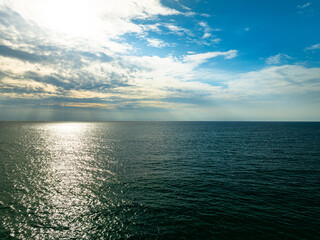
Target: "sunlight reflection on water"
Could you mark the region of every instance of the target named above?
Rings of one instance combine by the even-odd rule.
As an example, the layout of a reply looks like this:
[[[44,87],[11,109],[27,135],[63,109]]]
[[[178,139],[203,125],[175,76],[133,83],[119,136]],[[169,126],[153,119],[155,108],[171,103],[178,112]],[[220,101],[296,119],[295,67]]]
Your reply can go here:
[[[37,129],[29,136],[32,146],[28,155],[30,165],[24,166],[21,170],[24,177],[15,179],[15,188],[25,188],[28,186],[25,194],[15,196],[21,208],[28,212],[27,217],[17,211],[20,232],[12,233],[11,236],[22,238],[27,235],[34,237],[43,236],[56,239],[68,238],[88,238],[91,233],[94,235],[95,230],[99,221],[109,226],[112,233],[112,225],[121,226],[119,219],[115,218],[110,223],[105,223],[106,219],[99,211],[110,211],[110,207],[114,206],[118,203],[108,196],[108,192],[100,193],[100,188],[104,188],[113,181],[107,182],[111,177],[115,177],[115,173],[110,170],[100,168],[99,163],[108,159],[107,155],[101,159],[97,158],[95,150],[98,144],[92,136],[95,131],[95,125],[88,123],[50,123],[33,126]],[[110,195],[117,195],[117,192],[111,192]],[[100,199],[108,200],[102,203]]]
[[[68,230],[68,234],[74,234],[78,231],[84,233],[83,228],[91,228],[90,221],[83,223],[81,220],[82,216],[90,212],[90,198],[95,197],[93,192],[85,186],[90,184],[93,180],[86,170],[93,158],[89,153],[87,148],[92,145],[88,136],[87,132],[90,128],[90,124],[84,123],[58,123],[45,126],[45,131],[47,135],[45,137],[46,143],[45,143],[47,154],[47,166],[40,170],[46,180],[46,185],[47,193],[45,197],[48,214],[49,213],[47,217],[53,228]],[[60,234],[64,232],[59,231]]]

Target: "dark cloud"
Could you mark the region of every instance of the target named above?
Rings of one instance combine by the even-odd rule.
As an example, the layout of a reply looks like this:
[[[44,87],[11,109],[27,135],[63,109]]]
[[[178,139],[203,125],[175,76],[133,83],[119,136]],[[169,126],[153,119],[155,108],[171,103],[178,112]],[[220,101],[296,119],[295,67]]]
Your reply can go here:
[[[41,56],[24,51],[18,50],[16,50],[4,45],[0,45],[0,55],[6,57],[15,58],[24,61],[35,62],[39,62],[46,61],[47,58],[45,56]]]
[[[160,100],[164,102],[175,103],[179,103],[194,104],[198,104],[203,106],[208,105],[212,105],[213,102],[212,99],[207,99],[203,97],[197,97],[193,96],[191,97],[175,97],[163,98]]]
[[[106,74],[106,76],[102,78],[94,75],[87,72],[78,72],[71,77],[65,77],[61,75],[57,74],[46,75],[44,76],[40,75],[36,72],[29,71],[24,74],[21,78],[31,79],[35,81],[54,85],[54,86],[62,88],[64,90],[91,90],[99,92],[107,89],[111,89],[119,87],[129,87],[131,86],[128,82],[127,78],[124,75],[113,73]]]
[[[97,60],[101,62],[109,62],[113,60],[113,58],[109,56],[104,53],[100,52],[96,53],[86,52],[80,52],[78,53],[85,57],[90,58],[94,60]]]
[[[27,72],[21,77],[31,79],[35,81],[49,84],[53,85],[57,87],[60,87],[64,89],[71,89],[70,84],[63,81],[61,77],[60,79],[59,76],[52,75],[48,75],[42,76],[35,72],[33,72],[29,71],[31,72]]]
[[[46,91],[42,88],[24,87],[13,86],[4,88],[0,85],[1,87],[0,92],[3,93],[9,93],[26,94],[32,94],[49,93]]]

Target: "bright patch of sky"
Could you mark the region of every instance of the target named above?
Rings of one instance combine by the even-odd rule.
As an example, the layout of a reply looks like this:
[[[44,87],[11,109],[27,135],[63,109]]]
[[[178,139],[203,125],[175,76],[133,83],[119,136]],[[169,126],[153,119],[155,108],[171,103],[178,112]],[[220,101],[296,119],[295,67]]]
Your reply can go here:
[[[279,1],[233,0],[197,1],[181,0],[32,0],[1,0],[0,5],[0,120],[320,120],[320,1],[289,0]]]

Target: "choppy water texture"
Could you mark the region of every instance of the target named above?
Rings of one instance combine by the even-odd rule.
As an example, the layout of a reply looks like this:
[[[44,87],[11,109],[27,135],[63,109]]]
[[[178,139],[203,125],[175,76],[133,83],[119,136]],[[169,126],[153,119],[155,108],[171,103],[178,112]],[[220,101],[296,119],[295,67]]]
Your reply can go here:
[[[0,239],[320,239],[320,123],[266,123],[198,122],[117,122],[95,123],[33,123],[1,122],[0,130]]]

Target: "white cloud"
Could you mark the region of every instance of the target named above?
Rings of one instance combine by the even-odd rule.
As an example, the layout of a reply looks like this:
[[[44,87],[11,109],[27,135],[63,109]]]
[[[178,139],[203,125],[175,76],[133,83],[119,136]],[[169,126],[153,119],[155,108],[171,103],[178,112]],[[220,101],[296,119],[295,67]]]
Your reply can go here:
[[[189,11],[182,14],[185,16],[190,17],[197,15],[195,14],[197,13],[190,11]]]
[[[185,10],[191,11],[191,8],[188,7],[180,3],[179,0],[176,0],[176,1],[179,5],[180,6]]]
[[[208,59],[220,56],[224,56],[225,59],[231,59],[236,57],[238,52],[237,50],[228,50],[230,51],[222,52],[218,52],[220,51],[214,52],[210,52],[198,54],[190,55],[185,56],[184,59],[185,62],[191,62],[193,61],[198,63],[199,64],[207,61]]]
[[[57,93],[57,87],[51,84],[47,84],[35,81],[31,79],[19,79],[5,78],[1,80],[0,85],[1,86],[2,84],[3,89],[9,89],[22,88],[34,91],[39,91],[46,93],[50,93],[52,94]]]
[[[306,47],[305,50],[315,50],[320,49],[320,43],[316,44],[315,44],[309,47]]]
[[[42,74],[48,74],[48,75],[53,73],[57,70],[55,68],[51,66],[47,66],[40,63],[36,64],[12,58],[0,56],[0,72],[6,72],[8,71],[17,74],[21,74],[25,72],[34,71],[35,71]]]
[[[203,39],[208,38],[212,35],[209,33],[204,33],[203,38],[202,36]]]
[[[138,95],[146,98],[151,97],[155,99],[160,99],[170,97],[191,97],[195,95],[210,95],[214,94],[219,95],[219,91],[222,87],[212,85],[199,81],[199,77],[196,68],[202,63],[196,60],[185,62],[171,56],[163,58],[157,56],[149,57],[146,56],[142,57],[131,57],[130,62],[135,65],[139,66],[140,71],[139,71],[132,75],[134,84],[136,90],[142,92]]]
[[[233,79],[228,82],[229,91],[236,95],[245,97],[259,95],[290,95],[294,97],[311,92],[320,92],[320,68],[306,68],[302,66],[294,65],[284,65],[282,66],[275,66],[269,67],[256,71],[254,71],[238,75]]]
[[[222,39],[220,38],[215,38],[210,40],[212,41],[212,42],[216,44],[221,42]]]
[[[299,9],[303,9],[311,5],[313,3],[309,2],[307,3],[302,5],[298,5],[297,8]]]
[[[177,26],[171,23],[167,23],[162,25],[164,26],[170,30],[171,32],[181,36],[185,34],[191,36],[193,35],[189,29],[188,31],[188,29]]]
[[[200,13],[200,16],[207,17],[207,18],[211,17],[211,15],[206,13],[202,13],[201,15]]]
[[[212,43],[217,44],[221,41],[221,38],[216,37],[218,36],[212,34],[213,31],[221,31],[221,29],[217,28],[211,28],[208,24],[208,23],[204,21],[201,21],[197,24],[199,24],[201,31],[203,31],[202,40],[195,40],[193,41],[200,45],[205,45],[210,46]]]
[[[222,30],[219,28],[211,28],[208,24],[207,22],[201,21],[200,20],[199,24],[203,29],[206,33],[209,32],[213,31],[217,31],[218,32]]]
[[[279,54],[272,56],[268,57],[265,61],[268,65],[278,64],[282,63],[285,59],[292,59],[291,57],[285,54],[279,53]]]
[[[148,45],[153,47],[160,48],[168,46],[168,43],[165,42],[159,39],[151,38],[147,38],[149,39],[146,39],[148,43]]]
[[[100,0],[49,0],[45,1],[41,0],[30,0],[26,1],[18,0],[4,0],[4,4],[20,14],[25,19],[34,24],[36,24],[42,28],[59,33],[93,40],[119,37],[125,33],[133,32],[138,33],[142,32],[143,28],[137,24],[133,23],[132,20],[137,19],[148,19],[153,18],[159,15],[169,15],[182,14],[176,10],[163,6],[159,0],[110,0],[106,1]]]
[[[122,35],[128,33],[138,33],[141,37],[148,31],[160,32],[163,23],[148,24],[134,23],[133,20],[154,20],[160,15],[171,15],[182,14],[176,10],[163,6],[159,0],[110,0],[106,1],[100,0],[31,0],[26,1],[18,0],[5,0],[0,3],[0,10],[11,15],[11,19],[6,19],[11,25],[0,24],[0,30],[7,38],[0,38],[0,43],[15,49],[23,50],[31,53],[35,51],[41,54],[50,55],[52,50],[38,49],[42,46],[47,46],[58,49],[64,49],[68,51],[76,51],[101,52],[109,56],[116,56],[120,53],[127,54],[133,49],[130,42],[123,41]],[[188,30],[169,23],[166,27],[179,34],[191,34]],[[149,44],[156,47],[163,47],[167,44],[161,40],[150,39]]]
[[[199,25],[204,28],[208,28],[208,24],[205,22],[199,22]]]

